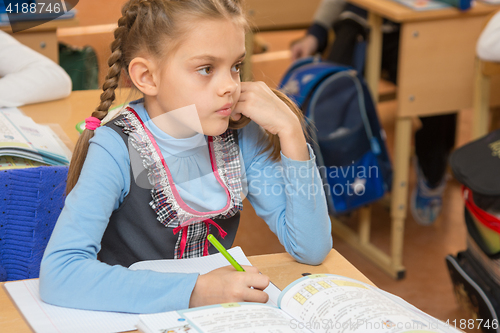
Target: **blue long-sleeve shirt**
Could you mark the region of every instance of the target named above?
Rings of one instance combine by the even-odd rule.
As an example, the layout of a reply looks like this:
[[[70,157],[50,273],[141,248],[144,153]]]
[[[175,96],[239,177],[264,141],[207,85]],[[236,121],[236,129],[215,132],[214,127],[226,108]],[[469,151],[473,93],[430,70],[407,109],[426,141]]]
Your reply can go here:
[[[198,274],[161,273],[149,271],[133,271],[121,266],[111,266],[97,260],[101,240],[112,212],[120,207],[130,188],[130,160],[128,148],[118,134],[108,127],[99,127],[91,140],[87,157],[77,184],[68,196],[42,260],[40,275],[40,294],[43,300],[54,305],[85,309],[142,313],[159,312],[187,308]],[[268,153],[259,154],[261,148],[259,141],[264,132],[254,122],[239,131],[239,143],[242,163],[248,188],[247,197],[258,215],[264,219],[288,252],[298,261],[309,264],[320,264],[332,247],[331,228],[321,181],[311,149],[311,159],[307,161],[294,161],[282,155],[279,163],[268,158]],[[163,132],[152,123],[142,105],[138,103],[132,105],[155,138],[164,156],[177,152],[178,159],[166,161],[180,194],[188,205],[199,210],[213,210],[222,206],[227,200],[225,192],[212,175],[206,173],[207,168],[211,170],[209,155],[203,153],[206,149],[198,136],[182,140],[174,139]],[[191,154],[198,149],[200,153]]]

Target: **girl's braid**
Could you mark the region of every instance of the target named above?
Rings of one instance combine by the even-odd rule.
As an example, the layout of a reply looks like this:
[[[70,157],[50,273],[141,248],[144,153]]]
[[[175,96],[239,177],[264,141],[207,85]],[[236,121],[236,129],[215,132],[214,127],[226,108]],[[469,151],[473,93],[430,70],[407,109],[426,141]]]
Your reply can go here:
[[[118,86],[122,70],[126,65],[123,60],[122,45],[128,34],[138,15],[139,7],[139,2],[134,2],[129,6],[125,6],[122,10],[122,16],[118,21],[118,27],[115,29],[114,34],[115,40],[112,42],[111,47],[112,54],[108,60],[109,69],[103,85],[103,92],[100,97],[101,102],[92,115],[102,120],[106,115],[115,98],[115,91]]]

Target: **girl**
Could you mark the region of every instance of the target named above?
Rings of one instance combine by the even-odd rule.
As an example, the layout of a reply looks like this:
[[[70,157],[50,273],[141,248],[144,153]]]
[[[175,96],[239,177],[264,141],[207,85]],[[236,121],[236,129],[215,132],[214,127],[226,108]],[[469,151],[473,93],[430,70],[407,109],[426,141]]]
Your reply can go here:
[[[241,83],[239,70],[245,54],[245,21],[239,0],[131,0],[123,7],[109,61],[110,67],[99,106],[86,123],[87,129],[79,139],[70,168],[66,202],[43,258],[40,277],[40,293],[43,300],[56,305],[86,309],[142,313],[166,311],[209,304],[243,301],[266,302],[268,296],[262,291],[270,281],[254,267],[245,267],[246,272],[237,272],[230,266],[215,270],[205,275],[130,271],[126,267],[139,260],[194,257],[216,252],[205,239],[211,231],[227,247],[231,246],[237,229],[242,202],[241,190],[248,187],[248,200],[294,258],[308,264],[320,264],[332,247],[329,218],[321,182],[312,153],[303,135],[299,111],[279,92],[274,93],[263,83]],[[123,69],[145,98],[134,102],[115,119],[99,127],[114,99],[114,92]]]

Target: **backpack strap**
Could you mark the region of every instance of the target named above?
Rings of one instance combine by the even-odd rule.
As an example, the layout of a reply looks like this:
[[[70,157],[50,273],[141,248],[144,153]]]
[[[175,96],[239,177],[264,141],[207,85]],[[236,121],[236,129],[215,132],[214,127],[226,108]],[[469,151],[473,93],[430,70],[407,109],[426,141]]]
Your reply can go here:
[[[311,101],[307,107],[306,116],[313,124],[316,121],[314,111],[317,102],[325,86],[331,82],[343,77],[351,79],[356,87],[359,110],[366,134],[370,144],[372,152],[378,156],[381,152],[381,148],[377,138],[374,136],[368,117],[365,102],[363,88],[356,72],[353,69],[349,70],[338,71],[333,75],[321,82],[321,86],[316,89],[311,97]],[[313,132],[313,140],[318,141],[317,140]]]

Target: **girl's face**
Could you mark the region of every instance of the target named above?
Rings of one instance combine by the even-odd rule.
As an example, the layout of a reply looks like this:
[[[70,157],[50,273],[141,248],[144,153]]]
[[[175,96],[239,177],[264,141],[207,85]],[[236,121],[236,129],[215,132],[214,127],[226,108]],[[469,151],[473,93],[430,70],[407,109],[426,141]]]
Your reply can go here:
[[[238,102],[240,94],[240,71],[245,53],[245,31],[243,27],[230,20],[203,20],[193,22],[193,27],[175,52],[167,57],[165,63],[158,64],[158,93],[155,103],[151,104],[157,110],[148,110],[152,116],[165,116],[165,121],[158,121],[158,126],[175,138],[190,137],[198,132],[209,136],[220,135],[227,130],[231,112]]]

